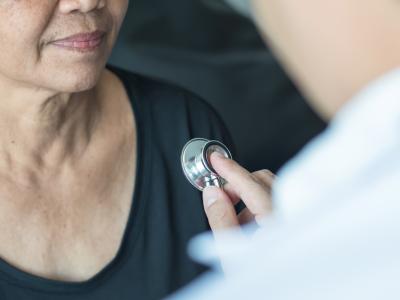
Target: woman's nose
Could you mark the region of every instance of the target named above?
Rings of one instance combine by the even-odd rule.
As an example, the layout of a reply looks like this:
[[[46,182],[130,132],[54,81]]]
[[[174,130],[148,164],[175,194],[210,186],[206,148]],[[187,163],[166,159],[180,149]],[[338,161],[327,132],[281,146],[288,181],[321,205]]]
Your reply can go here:
[[[106,6],[106,4],[107,0],[60,0],[59,5],[59,9],[61,13],[81,12],[85,13],[98,9],[100,9]]]

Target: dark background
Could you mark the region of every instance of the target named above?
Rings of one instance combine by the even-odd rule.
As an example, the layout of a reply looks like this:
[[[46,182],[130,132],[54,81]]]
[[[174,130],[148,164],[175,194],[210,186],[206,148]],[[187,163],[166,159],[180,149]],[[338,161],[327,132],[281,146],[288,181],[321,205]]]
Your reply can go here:
[[[265,168],[275,171],[302,148],[310,139],[324,129],[325,124],[312,112],[270,52],[264,45],[251,21],[237,13],[227,5],[217,0],[131,0],[130,7],[118,42],[111,59],[111,63],[134,72],[164,80],[188,89],[199,95],[211,104],[219,113],[233,136],[236,147],[236,159],[252,170]]]

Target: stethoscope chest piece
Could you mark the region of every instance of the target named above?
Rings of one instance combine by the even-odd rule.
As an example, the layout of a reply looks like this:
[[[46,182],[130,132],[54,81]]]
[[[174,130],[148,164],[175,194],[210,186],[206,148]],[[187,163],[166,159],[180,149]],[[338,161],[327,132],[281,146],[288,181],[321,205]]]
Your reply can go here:
[[[196,138],[188,142],[184,147],[182,151],[181,160],[182,168],[185,175],[189,182],[201,192],[206,186],[215,186],[222,187],[224,184],[224,179],[218,175],[216,171],[212,167],[210,160],[210,157],[213,152],[218,152],[231,160],[232,156],[228,148],[222,143],[218,141],[200,138]]]

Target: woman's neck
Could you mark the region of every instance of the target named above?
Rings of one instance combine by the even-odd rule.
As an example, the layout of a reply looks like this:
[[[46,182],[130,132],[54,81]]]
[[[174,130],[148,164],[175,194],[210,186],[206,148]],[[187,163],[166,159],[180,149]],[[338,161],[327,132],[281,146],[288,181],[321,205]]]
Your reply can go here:
[[[0,79],[0,166],[11,168],[18,166],[39,171],[44,168],[59,166],[65,162],[78,159],[87,148],[96,129],[96,125],[101,113],[101,104],[99,100],[97,87],[89,91],[72,94],[68,93],[57,93],[42,89],[26,87],[19,87],[14,84],[8,84]]]

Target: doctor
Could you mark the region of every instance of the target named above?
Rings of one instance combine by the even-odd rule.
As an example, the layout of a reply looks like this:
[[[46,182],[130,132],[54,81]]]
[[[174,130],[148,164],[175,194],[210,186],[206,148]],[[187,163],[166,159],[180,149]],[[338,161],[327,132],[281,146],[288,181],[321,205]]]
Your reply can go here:
[[[224,191],[214,187],[206,189],[203,194],[205,210],[214,233],[215,243],[207,237],[201,237],[191,245],[192,253],[198,260],[211,263],[215,266],[214,270],[172,299],[364,299],[400,299],[400,148],[400,2],[395,0],[342,0],[330,1],[252,0],[253,14],[262,33],[274,48],[277,55],[316,111],[330,123],[328,129],[313,141],[295,158],[281,170],[277,178],[267,171],[261,171],[251,174],[233,161],[214,154],[211,159],[214,168],[229,182]],[[250,237],[239,225],[253,220],[260,226]],[[237,217],[233,206],[241,198],[248,208]],[[223,269],[219,269],[214,257],[221,259]]]

